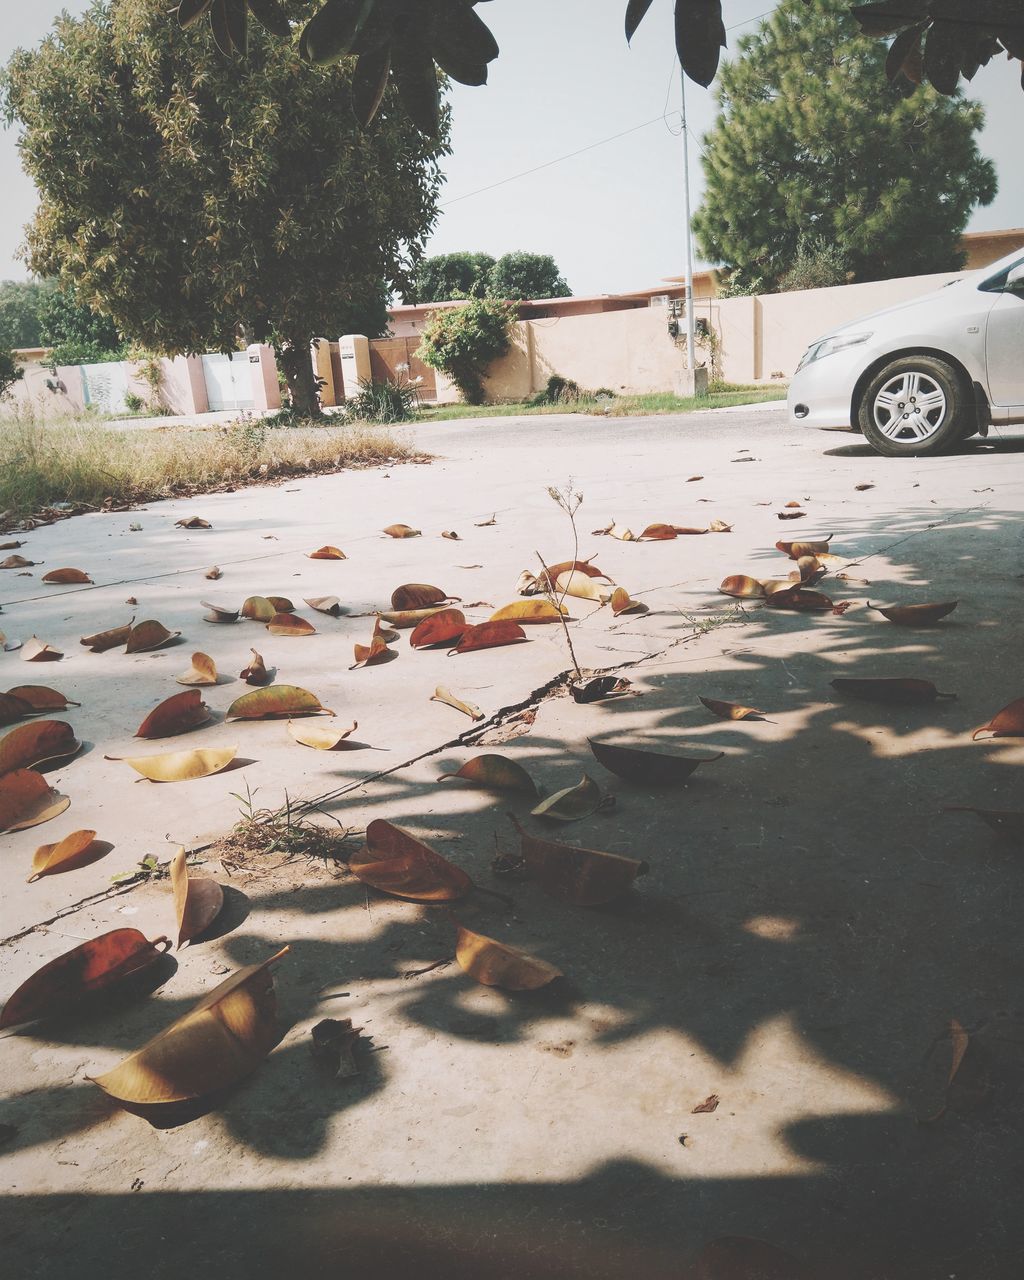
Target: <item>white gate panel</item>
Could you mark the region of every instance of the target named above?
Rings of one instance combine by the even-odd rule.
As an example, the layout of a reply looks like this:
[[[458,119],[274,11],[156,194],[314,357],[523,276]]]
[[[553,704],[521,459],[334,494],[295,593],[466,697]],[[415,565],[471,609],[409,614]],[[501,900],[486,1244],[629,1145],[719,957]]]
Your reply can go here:
[[[209,411],[252,409],[254,404],[248,357],[245,352],[233,354],[204,354],[201,358],[207,389]]]
[[[82,381],[84,405],[94,406],[102,412],[112,414],[128,413],[128,409],[124,398],[128,390],[128,378],[126,369],[122,361],[79,365]]]

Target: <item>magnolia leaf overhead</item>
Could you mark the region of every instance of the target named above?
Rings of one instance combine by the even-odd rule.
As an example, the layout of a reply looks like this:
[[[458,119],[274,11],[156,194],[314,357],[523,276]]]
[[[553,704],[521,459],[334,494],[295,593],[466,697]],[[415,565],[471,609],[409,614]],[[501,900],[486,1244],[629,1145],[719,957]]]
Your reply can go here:
[[[194,780],[217,774],[228,767],[237,755],[237,747],[189,750],[136,757],[118,757],[106,756],[105,759],[118,760],[127,764],[146,779],[160,783]]]
[[[205,686],[216,685],[218,681],[218,675],[214,660],[207,654],[200,652],[195,652],[192,656],[190,668],[175,678],[177,683],[185,685]]]
[[[37,720],[32,723],[17,726],[0,739],[0,775],[67,759],[77,753],[82,744],[75,736],[72,726],[66,722],[53,720]]]
[[[836,677],[830,684],[839,692],[860,699],[895,705],[911,705],[929,703],[939,700],[956,699],[956,694],[940,693],[933,683],[925,679],[906,677]]]
[[[63,656],[63,652],[56,648],[40,640],[34,635],[23,645],[20,656],[23,661],[53,661],[60,660]]]
[[[987,733],[995,737],[1024,737],[1024,698],[1018,698],[994,715],[989,722],[974,731],[972,739],[977,740],[979,735]],[[0,741],[0,759],[3,753],[3,743]]]
[[[539,882],[552,898],[578,906],[601,906],[618,899],[630,889],[637,877],[650,871],[647,863],[618,855],[591,850],[536,838],[528,834],[513,816],[511,820],[520,836],[522,861],[529,877]]]
[[[948,601],[939,603],[883,607],[873,606],[868,602],[867,607],[881,613],[886,618],[895,624],[910,627],[931,625],[950,614],[957,608],[959,601]]]
[[[390,895],[412,901],[427,903],[456,901],[466,896],[474,886],[470,877],[409,832],[382,819],[374,819],[367,828],[364,847],[350,857],[348,867],[361,881]]]
[[[146,738],[156,738],[172,736],[188,731],[209,722],[211,714],[198,689],[191,689],[167,698],[151,711],[136,731],[135,737]]]
[[[560,969],[517,948],[459,925],[456,943],[456,959],[462,969],[481,984],[513,991],[529,991],[539,989],[564,976]]]
[[[487,790],[520,793],[536,798],[538,793],[536,785],[524,768],[503,755],[492,753],[474,757],[463,764],[456,773],[440,773],[439,780],[443,781],[456,779],[468,782]]]
[[[575,821],[614,807],[614,797],[603,795],[598,785],[589,776],[584,775],[579,783],[574,786],[562,789],[541,801],[530,811],[534,816],[565,822]]]
[[[80,868],[99,860],[112,850],[113,845],[107,841],[96,840],[96,830],[80,830],[70,834],[59,842],[39,846],[34,854],[29,878],[30,882],[42,877]]]
[[[154,650],[165,646],[181,635],[180,631],[170,631],[157,620],[147,620],[132,627],[129,633],[126,645],[126,653],[136,653]]]
[[[222,910],[224,897],[222,887],[210,878],[189,876],[185,848],[181,846],[171,860],[169,870],[178,930],[177,947],[189,942],[209,928]]]
[[[16,831],[38,825],[57,816],[66,810],[70,804],[70,799],[51,788],[43,776],[31,769],[19,769],[0,777],[0,831]]]
[[[296,742],[311,748],[324,751],[332,751],[342,746],[358,726],[358,722],[354,722],[347,729],[336,725],[314,722],[295,724],[289,721],[287,728],[290,735]]]
[[[324,707],[315,695],[301,687],[285,684],[279,684],[242,695],[231,704],[226,713],[226,720],[253,720],[286,718],[324,713],[332,716],[334,712]]]
[[[89,648],[91,652],[100,653],[127,644],[134,622],[134,618],[126,624],[86,637],[81,638],[80,643]]]
[[[480,708],[457,697],[446,686],[437,686],[430,700],[444,703],[465,714],[475,721],[483,719],[484,715]]]
[[[600,764],[617,775],[641,785],[662,786],[684,783],[700,765],[717,761],[724,756],[723,752],[703,756],[671,754],[627,744],[588,739],[593,754]]]
[[[77,568],[61,568],[50,571],[41,578],[42,583],[50,585],[58,584],[62,585],[69,584],[91,584],[93,581],[87,573]]]

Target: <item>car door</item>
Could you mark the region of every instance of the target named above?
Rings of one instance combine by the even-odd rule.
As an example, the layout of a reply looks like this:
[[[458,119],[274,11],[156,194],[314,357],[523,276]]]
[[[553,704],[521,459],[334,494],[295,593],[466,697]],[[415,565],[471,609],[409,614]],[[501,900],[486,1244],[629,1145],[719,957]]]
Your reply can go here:
[[[1024,288],[1000,293],[988,316],[985,345],[990,401],[994,405],[1024,412]]]

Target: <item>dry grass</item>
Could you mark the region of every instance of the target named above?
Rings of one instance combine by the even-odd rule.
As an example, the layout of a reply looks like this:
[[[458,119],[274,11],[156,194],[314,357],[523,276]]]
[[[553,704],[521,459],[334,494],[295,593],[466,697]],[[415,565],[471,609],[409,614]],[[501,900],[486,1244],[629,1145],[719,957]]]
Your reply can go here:
[[[98,509],[110,500],[115,506],[284,478],[426,458],[400,436],[385,428],[360,425],[350,426],[272,427],[255,418],[244,418],[225,426],[114,429],[85,419],[41,420],[30,411],[17,411],[0,420],[0,519],[7,524],[59,504]]]

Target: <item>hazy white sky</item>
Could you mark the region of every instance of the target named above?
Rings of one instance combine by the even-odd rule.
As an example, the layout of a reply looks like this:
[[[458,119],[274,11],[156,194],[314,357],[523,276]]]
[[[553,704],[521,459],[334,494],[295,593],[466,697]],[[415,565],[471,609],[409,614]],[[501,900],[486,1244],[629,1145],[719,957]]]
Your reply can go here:
[[[453,88],[453,156],[447,160],[440,221],[427,251],[484,250],[496,255],[518,249],[552,253],[576,294],[615,292],[656,285],[663,277],[682,273],[682,167],[679,122],[680,88],[671,40],[671,0],[657,0],[629,49],[621,29],[625,0],[495,0],[482,11],[503,49],[486,88]],[[1024,170],[1014,138],[1024,106],[1018,64],[1000,60],[980,72],[970,92],[983,101],[989,118],[979,146],[996,164],[1001,190],[994,204],[976,212],[969,229],[982,230],[1024,225]],[[13,131],[0,132],[0,277],[23,278],[26,269],[14,256],[35,204],[34,189],[19,167]],[[62,9],[81,13],[89,0],[37,0],[9,7],[0,26],[0,56],[5,61],[14,48],[38,43]],[[725,0],[730,43],[774,7],[770,0]],[[687,83],[689,126],[699,139],[715,118],[711,93]],[[697,145],[690,145],[693,204],[699,203],[703,180]],[[546,165],[525,178],[515,175]]]

